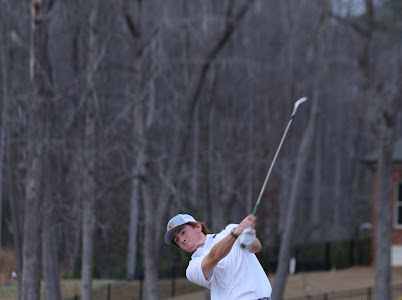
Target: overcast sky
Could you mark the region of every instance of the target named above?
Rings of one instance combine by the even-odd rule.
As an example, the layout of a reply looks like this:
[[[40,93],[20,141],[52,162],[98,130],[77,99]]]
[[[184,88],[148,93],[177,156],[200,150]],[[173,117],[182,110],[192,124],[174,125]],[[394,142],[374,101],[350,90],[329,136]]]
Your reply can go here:
[[[364,4],[364,0],[331,0],[334,11],[335,12],[339,15],[343,16],[352,15],[359,15],[363,13],[364,13],[365,8]],[[375,5],[376,4],[380,4],[379,3],[384,0],[374,0]]]

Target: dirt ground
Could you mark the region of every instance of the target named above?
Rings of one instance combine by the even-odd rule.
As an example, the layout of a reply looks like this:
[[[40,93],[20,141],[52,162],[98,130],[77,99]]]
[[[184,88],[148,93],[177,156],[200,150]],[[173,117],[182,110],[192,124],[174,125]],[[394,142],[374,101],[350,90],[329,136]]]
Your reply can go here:
[[[296,297],[300,296],[320,294],[326,292],[351,290],[373,286],[374,286],[375,270],[373,267],[354,267],[347,269],[334,271],[322,272],[296,273],[298,274],[289,275],[286,286],[284,298]],[[168,300],[205,300],[204,291],[198,292],[165,299]],[[392,283],[402,283],[402,267],[392,269]],[[269,277],[272,287],[276,277],[272,275]]]

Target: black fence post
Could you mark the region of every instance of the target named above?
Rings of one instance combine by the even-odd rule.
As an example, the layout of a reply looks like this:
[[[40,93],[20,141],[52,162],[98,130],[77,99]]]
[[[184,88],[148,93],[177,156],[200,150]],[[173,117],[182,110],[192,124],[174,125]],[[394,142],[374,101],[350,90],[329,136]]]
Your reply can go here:
[[[367,289],[367,300],[371,300],[372,296],[371,297],[372,293],[372,289],[373,288],[369,287]]]
[[[325,245],[325,262],[326,270],[330,270],[331,268],[331,246],[330,242],[326,242]]]
[[[111,285],[112,284],[108,283],[107,288],[107,300],[111,300]]]
[[[349,266],[354,266],[355,263],[354,258],[355,242],[353,239],[351,241],[350,239],[349,254]]]

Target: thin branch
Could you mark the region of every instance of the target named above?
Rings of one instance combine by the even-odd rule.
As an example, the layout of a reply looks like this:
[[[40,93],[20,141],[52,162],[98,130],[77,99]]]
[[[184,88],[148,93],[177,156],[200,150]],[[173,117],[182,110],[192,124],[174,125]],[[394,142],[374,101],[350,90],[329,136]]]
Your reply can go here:
[[[338,15],[331,13],[329,13],[329,16],[333,18],[339,22],[340,23],[344,25],[350,26],[353,29],[358,33],[363,36],[369,36],[369,30],[368,30],[364,28],[355,21],[347,18],[342,17]]]

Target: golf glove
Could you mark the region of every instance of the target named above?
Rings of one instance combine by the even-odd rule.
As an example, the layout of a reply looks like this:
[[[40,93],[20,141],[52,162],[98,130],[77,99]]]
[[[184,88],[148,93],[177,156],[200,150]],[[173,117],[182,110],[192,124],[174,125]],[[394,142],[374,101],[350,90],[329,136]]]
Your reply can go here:
[[[244,248],[249,249],[251,246],[256,236],[256,233],[254,229],[250,228],[246,228],[242,233],[240,236],[240,244],[242,248]]]

